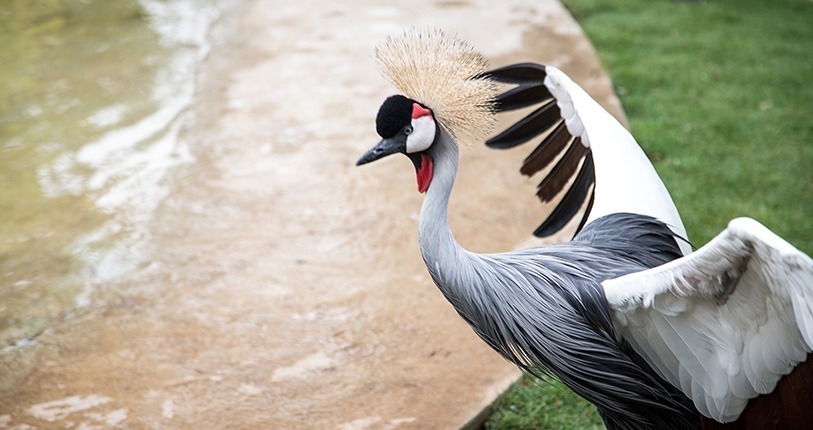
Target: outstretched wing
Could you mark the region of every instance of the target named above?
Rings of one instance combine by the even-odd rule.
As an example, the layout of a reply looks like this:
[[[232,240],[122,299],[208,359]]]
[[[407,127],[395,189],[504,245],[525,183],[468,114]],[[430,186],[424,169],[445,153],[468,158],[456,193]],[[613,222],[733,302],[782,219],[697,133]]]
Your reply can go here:
[[[522,63],[508,66],[491,71],[486,75],[499,82],[518,85],[497,96],[495,110],[499,113],[539,105],[536,109],[519,121],[486,142],[487,146],[498,149],[508,149],[527,142],[543,134],[542,140],[524,161],[519,171],[530,178],[542,170],[547,171],[538,186],[537,197],[546,204],[564,192],[563,196],[550,214],[534,232],[537,237],[548,237],[558,232],[579,214],[580,209],[586,205],[586,210],[581,214],[577,231],[581,229],[587,220],[594,199],[595,171],[587,134],[568,94],[557,81],[548,74],[546,66],[530,63]]]
[[[555,234],[572,221],[578,220],[577,232],[588,222],[613,213],[631,213],[651,216],[667,224],[677,236],[686,237],[685,229],[669,194],[651,163],[628,130],[566,75],[554,67],[528,63],[505,66],[485,74],[493,80],[515,86],[496,97],[495,110],[501,112],[536,106],[528,115],[485,143],[490,147],[500,149],[512,148],[541,137],[540,141],[523,162],[520,172],[530,177],[540,176],[537,195],[542,202],[555,202],[555,207],[533,234],[543,238]],[[681,244],[681,248],[685,254],[691,251],[688,245]]]
[[[694,253],[652,269],[604,281],[603,286],[616,323],[622,335],[662,377],[679,388],[690,398],[701,413],[720,422],[737,420],[749,399],[772,391],[781,377],[791,372],[813,350],[813,260],[754,220],[740,217],[732,221],[722,233]]]

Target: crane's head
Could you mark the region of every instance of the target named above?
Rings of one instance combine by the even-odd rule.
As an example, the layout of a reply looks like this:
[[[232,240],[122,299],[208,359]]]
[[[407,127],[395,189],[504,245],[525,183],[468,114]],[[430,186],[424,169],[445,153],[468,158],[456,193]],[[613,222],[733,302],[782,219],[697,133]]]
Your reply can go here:
[[[365,164],[395,153],[403,153],[411,159],[417,171],[419,192],[424,192],[429,186],[433,173],[433,161],[430,155],[432,145],[446,139],[438,139],[441,129],[457,143],[482,142],[493,129],[494,121],[493,105],[497,90],[496,84],[484,75],[488,62],[465,42],[457,38],[449,38],[440,30],[411,28],[399,37],[392,37],[376,49],[376,58],[381,73],[404,95],[397,95],[387,98],[379,110],[376,120],[376,129],[382,140],[357,161],[357,165]]]
[[[422,193],[427,190],[432,179],[433,167],[432,159],[426,152],[435,140],[437,133],[437,127],[432,111],[419,103],[402,95],[395,95],[386,99],[380,108],[376,118],[376,129],[382,140],[359,159],[357,165],[365,164],[395,153],[401,153],[407,155],[415,166],[418,184],[418,191]]]

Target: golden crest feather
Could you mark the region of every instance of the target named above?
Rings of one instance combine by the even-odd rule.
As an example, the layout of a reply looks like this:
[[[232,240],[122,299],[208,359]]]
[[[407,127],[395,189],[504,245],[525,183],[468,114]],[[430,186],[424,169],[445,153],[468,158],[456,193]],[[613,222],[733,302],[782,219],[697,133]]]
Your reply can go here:
[[[399,37],[390,37],[375,50],[379,71],[404,95],[430,108],[439,124],[461,144],[473,144],[482,142],[494,130],[495,118],[493,106],[497,91],[497,85],[488,78],[478,77],[488,69],[487,61],[466,42],[456,37],[447,37],[441,30],[410,28]]]

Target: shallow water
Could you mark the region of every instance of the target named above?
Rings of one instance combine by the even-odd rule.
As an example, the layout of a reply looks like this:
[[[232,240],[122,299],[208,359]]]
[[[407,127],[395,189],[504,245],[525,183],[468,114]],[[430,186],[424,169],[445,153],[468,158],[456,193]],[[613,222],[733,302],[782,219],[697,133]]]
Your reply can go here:
[[[90,304],[91,293],[103,283],[122,277],[148,264],[143,248],[154,212],[167,193],[173,177],[194,159],[181,135],[191,116],[190,108],[197,85],[197,69],[208,53],[210,28],[236,0],[122,0],[113,2],[97,0],[11,0],[0,3],[0,205],[0,351],[25,346],[54,319],[62,318]]]

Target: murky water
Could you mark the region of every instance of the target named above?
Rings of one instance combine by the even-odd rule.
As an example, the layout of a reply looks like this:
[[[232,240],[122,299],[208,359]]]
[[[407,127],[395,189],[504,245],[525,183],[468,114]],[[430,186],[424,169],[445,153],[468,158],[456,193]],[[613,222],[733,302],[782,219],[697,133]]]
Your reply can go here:
[[[196,70],[209,51],[209,31],[216,20],[239,0],[37,0],[6,0],[0,3],[0,351],[24,346],[54,319],[63,318],[86,305],[95,287],[147,265],[143,247],[154,210],[166,194],[173,175],[194,159],[180,135],[190,118],[190,108],[196,89]]]

